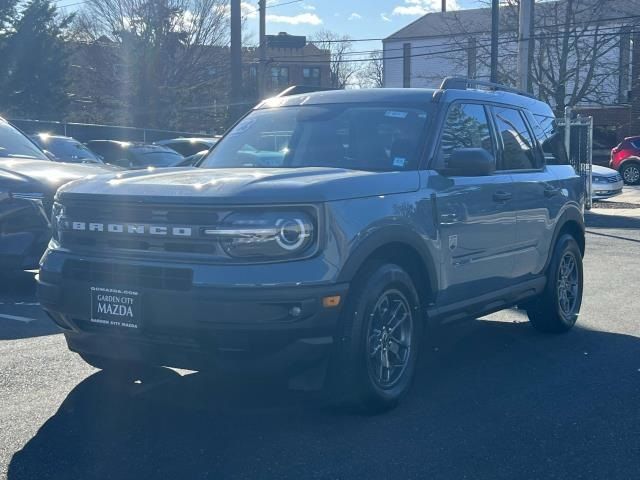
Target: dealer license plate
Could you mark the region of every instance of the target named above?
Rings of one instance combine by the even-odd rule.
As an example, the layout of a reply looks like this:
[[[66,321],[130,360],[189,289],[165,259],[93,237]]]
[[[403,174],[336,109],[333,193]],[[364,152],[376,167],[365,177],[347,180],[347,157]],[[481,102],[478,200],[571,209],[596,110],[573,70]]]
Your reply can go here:
[[[115,288],[91,286],[90,290],[91,302],[91,313],[90,322],[95,324],[112,327],[135,330],[140,328],[142,315],[140,293],[136,291]]]

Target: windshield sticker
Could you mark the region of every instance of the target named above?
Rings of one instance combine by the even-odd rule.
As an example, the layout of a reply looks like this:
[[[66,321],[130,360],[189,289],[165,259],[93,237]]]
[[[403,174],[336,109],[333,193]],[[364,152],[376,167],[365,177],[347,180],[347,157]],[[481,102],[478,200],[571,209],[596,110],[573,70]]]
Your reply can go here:
[[[230,136],[234,136],[239,135],[246,132],[248,130],[256,123],[256,119],[254,118],[247,118],[238,124],[228,135]]]
[[[395,157],[393,161],[393,166],[395,167],[399,167],[401,168],[405,166],[406,162],[406,158],[402,157]]]
[[[385,113],[385,117],[396,118],[398,118],[403,119],[407,117],[408,113],[409,112],[397,111],[386,111]]]

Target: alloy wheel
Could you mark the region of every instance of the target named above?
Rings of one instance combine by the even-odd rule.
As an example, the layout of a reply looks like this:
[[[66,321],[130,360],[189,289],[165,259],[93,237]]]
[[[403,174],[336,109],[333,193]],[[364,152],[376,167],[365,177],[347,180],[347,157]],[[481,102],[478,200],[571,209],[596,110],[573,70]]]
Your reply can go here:
[[[633,184],[637,183],[640,179],[640,168],[635,165],[631,165],[624,168],[623,175],[624,180],[626,183]]]
[[[411,306],[404,294],[395,288],[385,291],[378,299],[370,315],[367,334],[367,359],[369,374],[378,387],[385,389],[392,388],[401,378],[409,364],[411,352],[411,345],[413,334],[413,316]]]
[[[562,258],[558,269],[557,290],[559,307],[564,317],[567,318],[574,314],[578,301],[579,288],[578,284],[579,278],[579,273],[576,258],[572,252],[566,252]]]

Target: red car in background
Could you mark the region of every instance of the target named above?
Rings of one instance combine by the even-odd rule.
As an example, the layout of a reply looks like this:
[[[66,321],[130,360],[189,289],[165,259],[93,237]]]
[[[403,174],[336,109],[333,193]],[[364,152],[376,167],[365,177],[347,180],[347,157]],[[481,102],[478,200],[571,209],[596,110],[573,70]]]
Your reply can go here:
[[[610,168],[617,170],[623,178],[625,184],[632,185],[636,185],[640,184],[640,136],[626,137],[622,142],[612,149],[611,153]]]

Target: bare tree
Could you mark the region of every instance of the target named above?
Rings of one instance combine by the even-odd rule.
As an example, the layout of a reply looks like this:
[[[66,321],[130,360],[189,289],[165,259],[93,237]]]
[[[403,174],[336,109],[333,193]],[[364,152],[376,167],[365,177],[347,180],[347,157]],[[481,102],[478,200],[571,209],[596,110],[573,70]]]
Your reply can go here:
[[[362,88],[384,88],[384,72],[383,51],[376,51],[370,55],[369,60],[365,62],[363,67],[358,71],[357,75],[358,85]]]
[[[353,49],[351,38],[347,35],[342,35],[326,30],[321,30],[312,36],[312,43],[322,50],[328,50],[331,55],[331,59],[330,66],[332,87],[341,89],[346,87],[355,79],[358,67],[356,62],[351,62],[349,56]]]
[[[115,53],[111,61],[117,72],[114,79],[122,105],[126,106],[128,114],[125,119],[137,126],[172,128],[183,127],[185,119],[193,118],[194,113],[187,108],[191,105],[196,105],[203,92],[225,89],[218,88],[228,64],[224,51],[228,39],[228,15],[225,0],[87,0],[76,24],[76,38],[82,43],[96,44]]]
[[[619,54],[623,29],[639,25],[635,12],[640,5],[639,0],[606,2],[599,0],[561,0],[549,2],[537,2],[535,16],[533,62],[531,66],[531,77],[534,93],[560,111],[566,106],[573,106],[583,102],[596,103],[613,103],[617,96],[619,76],[628,76],[628,70],[620,69]],[[477,52],[475,57],[479,71],[489,71],[490,43],[484,28],[469,24],[462,11],[447,18],[449,29],[459,52],[450,56],[450,60],[466,67],[468,60],[466,49],[469,37],[475,37]],[[517,76],[518,0],[507,0],[507,5],[501,8],[501,21],[499,78],[502,83],[515,85]]]

